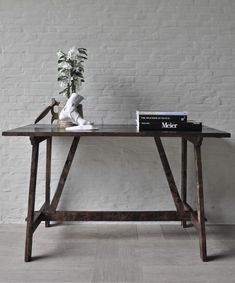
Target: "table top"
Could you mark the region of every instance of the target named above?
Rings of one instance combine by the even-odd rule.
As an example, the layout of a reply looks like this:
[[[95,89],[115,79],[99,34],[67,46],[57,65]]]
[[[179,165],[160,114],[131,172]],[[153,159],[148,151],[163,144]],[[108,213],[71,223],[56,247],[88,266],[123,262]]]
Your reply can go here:
[[[142,131],[138,131],[135,125],[96,125],[100,129],[96,130],[76,131],[67,131],[57,125],[39,124],[33,124],[2,132],[2,136],[26,136],[37,137],[60,136],[107,136],[130,137],[178,137],[191,136],[204,137],[227,138],[231,136],[230,133],[205,126],[203,126],[202,131]]]

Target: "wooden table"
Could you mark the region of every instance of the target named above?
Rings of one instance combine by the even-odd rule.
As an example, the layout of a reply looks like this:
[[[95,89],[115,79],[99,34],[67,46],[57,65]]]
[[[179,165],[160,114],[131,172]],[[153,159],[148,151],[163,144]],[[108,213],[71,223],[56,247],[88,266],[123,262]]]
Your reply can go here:
[[[3,132],[3,136],[29,136],[32,147],[31,170],[29,186],[27,224],[25,250],[25,262],[31,261],[32,255],[32,248],[33,234],[41,222],[45,221],[46,228],[50,226],[50,221],[181,221],[183,227],[187,228],[187,221],[191,222],[198,232],[200,247],[200,256],[203,261],[207,261],[205,222],[202,173],[201,148],[202,142],[204,138],[226,138],[230,137],[230,133],[221,131],[204,126],[202,132],[164,131],[137,131],[135,126],[119,125],[111,125],[99,126],[99,130],[93,131],[69,132],[55,125],[46,125],[39,124],[35,125],[30,125]],[[165,173],[174,202],[176,209],[175,211],[58,211],[57,207],[72,163],[80,138],[84,136],[91,136],[95,138],[100,136],[113,137],[153,137],[156,144]],[[54,196],[51,201],[50,195],[52,138],[53,136],[64,137],[73,137],[73,141],[63,168]],[[175,137],[181,138],[181,194],[179,193],[160,137],[176,138]],[[39,146],[42,141],[46,141],[46,164],[45,187],[45,202],[39,211],[35,211],[35,198],[37,175]],[[194,145],[195,161],[196,187],[197,199],[197,207],[195,211],[187,202],[187,143],[189,141]]]

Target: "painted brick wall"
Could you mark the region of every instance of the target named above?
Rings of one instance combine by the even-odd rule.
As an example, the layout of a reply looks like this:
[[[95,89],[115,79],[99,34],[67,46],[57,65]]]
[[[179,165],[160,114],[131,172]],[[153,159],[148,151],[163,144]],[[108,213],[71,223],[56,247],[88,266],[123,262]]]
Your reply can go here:
[[[0,124],[2,130],[31,123],[53,96],[60,100],[57,80],[57,64],[56,51],[60,49],[66,51],[73,46],[88,48],[89,59],[85,66],[86,83],[82,93],[86,98],[83,105],[86,118],[97,123],[119,123],[130,124],[134,123],[136,109],[188,110],[191,118],[202,120],[204,124],[235,133],[235,0],[88,0],[44,0],[40,1],[20,0],[0,0]],[[83,138],[68,179],[60,207],[76,209],[103,209],[131,210],[172,209],[173,205],[154,144],[151,139],[105,138]],[[234,205],[235,201],[235,139],[226,140],[206,140],[203,145],[204,180],[207,218],[211,223],[235,223]],[[14,138],[0,137],[0,150],[1,161],[0,178],[1,185],[0,198],[0,222],[23,222],[26,212],[30,157],[30,144],[26,138]],[[53,148],[53,167],[52,186],[55,188],[71,139],[54,139]],[[176,181],[180,184],[179,166],[180,142],[176,140],[164,140]],[[40,160],[38,194],[38,203],[43,203],[44,181],[44,148],[40,151]],[[192,148],[189,147],[189,187],[192,192],[194,185]],[[193,203],[193,192],[189,198]]]

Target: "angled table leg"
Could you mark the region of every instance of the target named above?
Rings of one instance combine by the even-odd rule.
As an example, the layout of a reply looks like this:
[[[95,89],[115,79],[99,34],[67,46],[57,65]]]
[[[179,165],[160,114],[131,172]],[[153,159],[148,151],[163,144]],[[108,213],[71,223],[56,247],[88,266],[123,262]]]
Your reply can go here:
[[[58,205],[63,189],[69,172],[74,156],[76,152],[77,147],[80,139],[80,137],[74,137],[73,141],[71,146],[62,172],[60,178],[58,185],[51,203],[49,210],[53,212],[55,211]]]
[[[33,231],[34,210],[35,204],[36,181],[37,179],[38,160],[39,146],[39,140],[38,142],[36,138],[31,138],[32,150],[31,165],[30,182],[29,187],[28,204],[27,225],[26,232],[25,253],[25,262],[27,262],[31,260],[32,251]]]
[[[205,224],[204,205],[203,187],[202,172],[201,151],[201,143],[197,143],[199,144],[194,144],[195,161],[196,171],[196,182],[197,202],[197,212],[199,236],[200,250],[200,254],[202,261],[207,261],[207,257],[206,238]]]
[[[46,173],[45,190],[45,206],[46,210],[48,210],[50,205],[50,193],[51,189],[50,185],[51,179],[51,157],[52,141],[52,137],[50,137],[47,139],[46,150]],[[50,222],[51,221],[47,220],[45,222],[45,227],[49,227],[50,226]]]
[[[184,214],[184,206],[179,194],[178,191],[172,172],[166,155],[163,145],[161,141],[160,137],[155,137],[155,142],[158,149],[159,154],[163,167],[168,183],[172,196],[174,202],[176,207],[177,211],[182,218]]]
[[[186,203],[187,199],[187,140],[183,138],[182,137],[181,144],[181,198],[184,204]],[[182,220],[181,223],[183,228],[186,228],[187,226],[187,222],[186,220]]]

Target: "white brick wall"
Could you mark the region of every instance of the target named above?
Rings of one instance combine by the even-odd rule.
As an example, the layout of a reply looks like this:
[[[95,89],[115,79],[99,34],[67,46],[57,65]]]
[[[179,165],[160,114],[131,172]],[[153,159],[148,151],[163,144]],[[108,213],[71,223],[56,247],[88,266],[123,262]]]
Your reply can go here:
[[[191,118],[202,120],[205,124],[234,133],[235,127],[235,1],[231,0],[71,0],[44,0],[40,1],[20,0],[0,0],[0,76],[1,80],[0,95],[0,121],[2,130],[31,123],[44,106],[50,102],[51,96],[60,99],[57,81],[57,61],[55,53],[60,49],[67,51],[71,46],[86,47],[89,53],[89,59],[85,67],[86,84],[82,93],[85,97],[84,110],[87,118],[98,123],[134,123],[135,109],[188,110]],[[141,139],[83,138],[66,186],[61,205],[63,208],[84,209],[135,209],[144,210],[172,208],[173,206],[155,147],[152,139]],[[226,140],[205,140],[203,147],[204,179],[207,216],[210,222],[235,223],[234,205],[235,201],[234,179],[235,165],[235,139]],[[24,138],[13,138],[1,137],[0,149],[1,161],[0,222],[22,222],[26,213],[30,155],[30,143]],[[54,188],[71,139],[55,139],[53,149],[53,186]],[[179,141],[165,141],[177,183],[180,183],[179,164]],[[43,175],[44,163],[39,170],[38,198],[42,203],[44,187]],[[189,176],[194,177],[191,165]],[[40,161],[44,161],[42,149]],[[189,180],[189,185],[193,186],[193,180]],[[192,153],[190,148],[190,161],[192,161]]]

